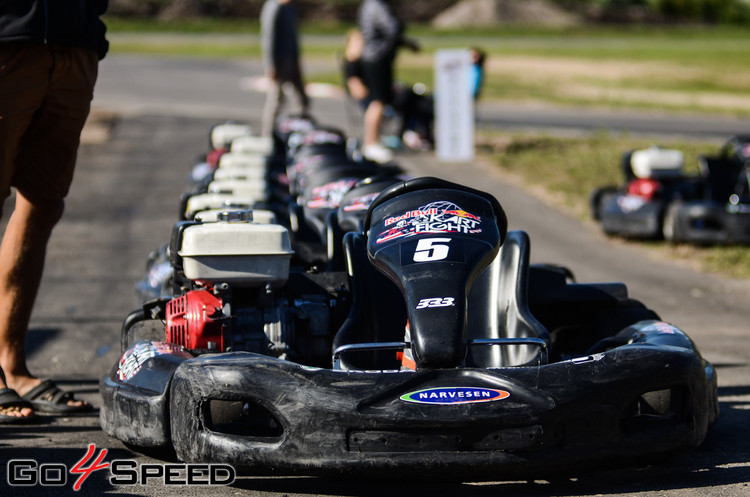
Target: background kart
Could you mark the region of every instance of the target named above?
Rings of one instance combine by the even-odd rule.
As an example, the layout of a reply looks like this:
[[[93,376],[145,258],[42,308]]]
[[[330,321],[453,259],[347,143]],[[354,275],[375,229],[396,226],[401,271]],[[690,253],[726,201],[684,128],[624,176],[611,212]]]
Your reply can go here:
[[[458,478],[492,478],[580,471],[582,463],[590,467],[644,460],[698,445],[717,416],[716,375],[684,334],[629,297],[623,284],[577,284],[563,268],[529,265],[529,239],[523,232],[506,233],[505,215],[496,200],[486,194],[435,179],[425,178],[396,184],[382,192],[370,206],[362,231],[343,236],[348,272],[276,271],[273,285],[241,271],[228,283],[199,271],[190,290],[172,300],[149,302],[123,326],[124,358],[102,382],[102,426],[107,433],[138,447],[173,448],[182,461],[227,462],[248,473],[357,474],[444,475],[447,468]],[[135,324],[161,326],[162,341],[133,342]],[[180,253],[189,225],[175,238],[174,253]]]
[[[605,233],[635,238],[665,239],[675,242],[687,242],[701,244],[750,244],[750,186],[748,175],[750,164],[750,136],[732,136],[723,147],[718,156],[700,158],[700,175],[691,176],[681,173],[684,160],[680,151],[654,148],[626,153],[623,158],[623,169],[626,182],[625,187],[605,187],[594,190],[591,195],[591,215],[600,222]]]

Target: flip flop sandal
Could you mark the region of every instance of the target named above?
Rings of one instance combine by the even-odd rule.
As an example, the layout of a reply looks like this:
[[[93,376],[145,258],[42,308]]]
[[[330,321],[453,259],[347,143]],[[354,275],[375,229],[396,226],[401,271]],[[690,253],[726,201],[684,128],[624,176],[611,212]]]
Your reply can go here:
[[[51,414],[70,414],[87,412],[91,410],[91,406],[85,403],[79,406],[70,406],[67,402],[76,400],[72,392],[65,392],[61,390],[50,380],[45,380],[25,394],[20,396],[30,403],[34,410],[40,413]]]
[[[5,408],[16,407],[20,408],[27,407],[32,407],[31,403],[23,399],[13,390],[9,388],[2,388],[0,391],[0,408]],[[6,425],[11,424],[20,424],[32,422],[37,420],[36,413],[29,416],[14,416],[0,413],[0,424]]]

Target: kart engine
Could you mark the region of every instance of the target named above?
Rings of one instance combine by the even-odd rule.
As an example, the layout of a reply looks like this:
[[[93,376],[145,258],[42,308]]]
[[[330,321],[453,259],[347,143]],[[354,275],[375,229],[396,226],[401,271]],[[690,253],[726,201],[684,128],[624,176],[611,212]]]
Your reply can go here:
[[[172,300],[167,304],[166,319],[166,335],[167,341],[181,345],[192,350],[204,349],[215,351],[226,351],[222,322],[224,318],[222,301],[207,290],[195,290]]]
[[[181,345],[194,352],[213,352],[246,351],[283,358],[294,357],[322,357],[328,360],[330,353],[330,330],[331,313],[325,295],[303,295],[291,300],[284,295],[263,293],[255,299],[245,291],[234,292],[226,285],[220,285],[220,289],[209,290],[205,289],[192,290],[168,302],[166,312],[166,335],[167,341]],[[236,293],[242,296],[239,300]]]
[[[254,223],[245,221],[230,222],[224,219],[214,223],[188,223],[176,228],[172,250],[177,250],[182,274],[190,283],[185,292],[167,303],[165,315],[167,341],[181,345],[195,353],[245,351],[308,362],[330,363],[332,298],[325,283],[321,284],[312,281],[317,275],[290,274],[291,249],[287,229],[279,225]]]

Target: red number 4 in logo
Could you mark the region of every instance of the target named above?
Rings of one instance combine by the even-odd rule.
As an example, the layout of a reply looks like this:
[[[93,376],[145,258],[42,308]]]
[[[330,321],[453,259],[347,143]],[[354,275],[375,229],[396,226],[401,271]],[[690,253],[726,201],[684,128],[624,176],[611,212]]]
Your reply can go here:
[[[94,462],[87,467],[83,467],[92,457],[96,449],[95,444],[90,444],[84,457],[76,463],[70,472],[74,474],[81,474],[73,487],[73,491],[79,491],[84,481],[95,471],[101,470],[109,467],[109,463],[102,463],[102,462],[108,451],[107,449],[101,449]]]

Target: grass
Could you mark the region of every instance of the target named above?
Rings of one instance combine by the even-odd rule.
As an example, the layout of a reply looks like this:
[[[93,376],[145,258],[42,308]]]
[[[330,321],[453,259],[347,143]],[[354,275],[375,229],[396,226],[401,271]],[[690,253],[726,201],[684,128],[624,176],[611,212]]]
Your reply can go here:
[[[110,33],[191,33],[195,34],[228,33],[241,34],[251,32],[257,32],[259,24],[257,20],[216,18],[202,18],[171,20],[165,20],[153,18],[122,18],[105,15],[103,19]]]
[[[481,150],[493,158],[500,168],[520,178],[530,190],[540,192],[547,199],[562,207],[585,222],[589,220],[588,196],[592,189],[607,185],[621,185],[623,180],[620,166],[621,156],[625,151],[655,145],[651,140],[615,136],[602,132],[591,136],[564,138],[548,136],[514,135],[508,136],[481,132],[479,139]],[[699,247],[688,245],[672,245],[665,242],[652,242],[644,244],[633,240],[658,257],[688,261],[698,264],[702,270],[739,278],[750,278],[750,248],[739,246],[723,246]],[[659,140],[660,146],[682,150],[686,158],[686,172],[697,172],[697,160],[700,155],[712,155],[718,151],[717,144],[708,142],[671,140]]]
[[[650,139],[615,136],[603,131],[587,136],[565,138],[550,136],[512,135],[498,135],[487,132],[479,135],[480,148],[492,156],[502,169],[522,177],[529,183],[534,182],[562,201],[566,208],[582,219],[589,217],[587,200],[590,191],[597,187],[622,184],[623,179],[620,166],[623,152],[655,145],[682,150],[686,158],[686,173],[697,173],[698,156],[709,154],[717,148],[715,143],[689,142],[662,139],[657,143]]]

